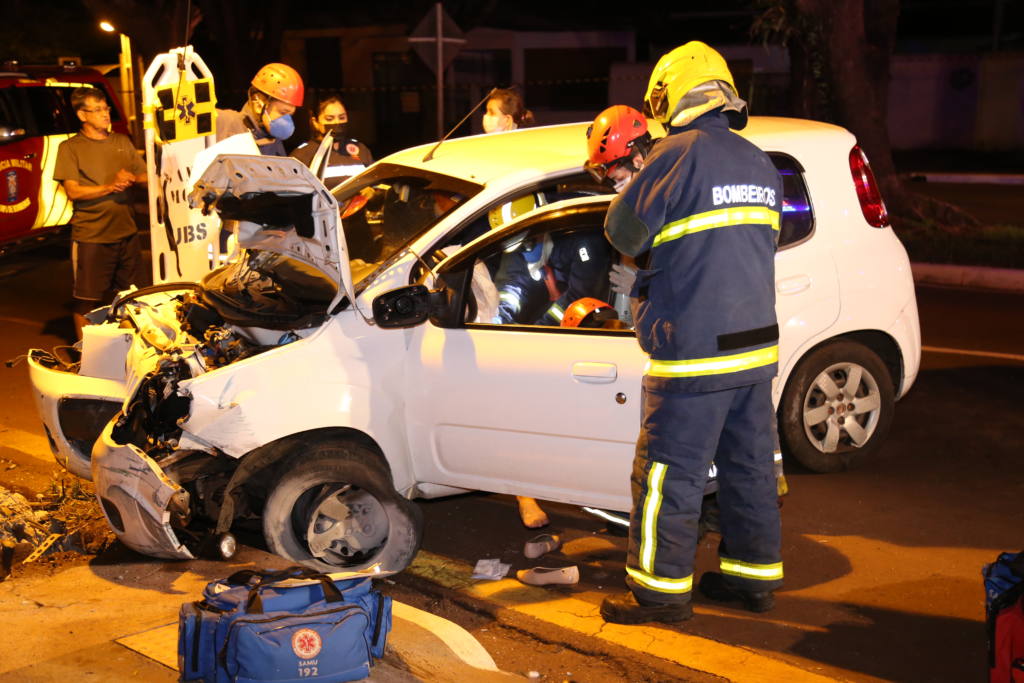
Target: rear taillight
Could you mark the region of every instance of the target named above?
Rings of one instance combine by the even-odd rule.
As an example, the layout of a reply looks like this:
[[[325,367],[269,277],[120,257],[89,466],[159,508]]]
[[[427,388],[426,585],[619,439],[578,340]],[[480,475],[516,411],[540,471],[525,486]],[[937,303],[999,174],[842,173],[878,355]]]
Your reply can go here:
[[[875,227],[883,227],[888,225],[888,214],[877,183],[865,154],[858,144],[851,149],[849,157],[849,163],[854,183],[864,218],[871,225]]]

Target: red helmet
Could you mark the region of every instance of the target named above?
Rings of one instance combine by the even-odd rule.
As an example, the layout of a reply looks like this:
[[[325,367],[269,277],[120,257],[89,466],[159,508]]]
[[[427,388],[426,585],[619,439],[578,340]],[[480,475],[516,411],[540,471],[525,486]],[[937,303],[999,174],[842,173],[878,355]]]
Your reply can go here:
[[[304,98],[304,84],[298,72],[290,66],[280,63],[272,63],[266,65],[259,70],[251,82],[252,86],[273,98],[298,107],[302,106]]]
[[[583,165],[600,183],[609,171],[632,158],[637,150],[644,156],[649,149],[650,139],[646,118],[637,110],[625,105],[615,105],[601,112],[587,130],[588,161]]]
[[[575,301],[565,309],[561,322],[561,327],[573,327],[596,328],[603,327],[605,322],[611,320],[619,320],[616,310],[609,304],[597,299],[589,297],[585,297]]]

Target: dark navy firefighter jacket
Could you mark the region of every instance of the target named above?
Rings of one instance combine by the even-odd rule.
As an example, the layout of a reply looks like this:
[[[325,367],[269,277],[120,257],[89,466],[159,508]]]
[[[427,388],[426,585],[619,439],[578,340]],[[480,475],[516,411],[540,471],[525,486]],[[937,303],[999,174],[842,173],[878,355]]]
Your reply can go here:
[[[526,252],[518,251],[509,255],[506,281],[499,289],[500,302],[497,316],[502,323],[519,323],[557,326],[561,324],[565,309],[579,298],[604,296],[608,288],[607,276],[611,263],[611,249],[598,227],[566,235],[553,236],[553,245],[544,270],[551,271],[558,296],[553,300],[544,279],[543,270],[533,277],[527,264],[532,260]],[[538,243],[538,252],[543,247]]]
[[[682,128],[675,128],[654,146],[641,172],[611,204],[605,223],[607,238],[620,251],[633,257],[649,251],[648,269],[639,271],[632,295],[639,297],[635,327],[639,345],[651,356],[643,381],[651,389],[687,392],[717,391],[770,380],[777,373],[778,329],[775,311],[774,259],[782,210],[782,181],[767,154],[729,129],[726,115],[715,109]]]

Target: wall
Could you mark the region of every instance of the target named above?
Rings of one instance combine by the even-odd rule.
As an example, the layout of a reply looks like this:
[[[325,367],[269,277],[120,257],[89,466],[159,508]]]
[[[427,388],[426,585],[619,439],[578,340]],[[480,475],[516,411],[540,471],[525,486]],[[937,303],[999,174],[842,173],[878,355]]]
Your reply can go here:
[[[896,55],[892,62],[889,95],[889,134],[894,148],[920,150],[969,149],[993,152],[1024,150],[1024,53],[1005,52],[978,55],[950,54]]]

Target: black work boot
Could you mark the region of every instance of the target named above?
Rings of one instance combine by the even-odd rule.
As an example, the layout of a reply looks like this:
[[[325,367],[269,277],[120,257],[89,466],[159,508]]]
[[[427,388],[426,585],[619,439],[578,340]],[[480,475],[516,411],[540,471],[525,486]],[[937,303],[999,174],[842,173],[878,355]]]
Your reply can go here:
[[[676,623],[692,618],[692,607],[690,603],[663,603],[639,602],[631,591],[620,595],[605,597],[601,605],[600,612],[603,619],[607,622],[631,625],[649,622]]]
[[[749,591],[733,588],[727,585],[722,574],[717,572],[705,572],[701,577],[698,586],[699,590],[705,597],[718,602],[740,602],[743,608],[749,611],[759,613],[766,612],[774,608],[774,596],[771,591],[759,592]]]

